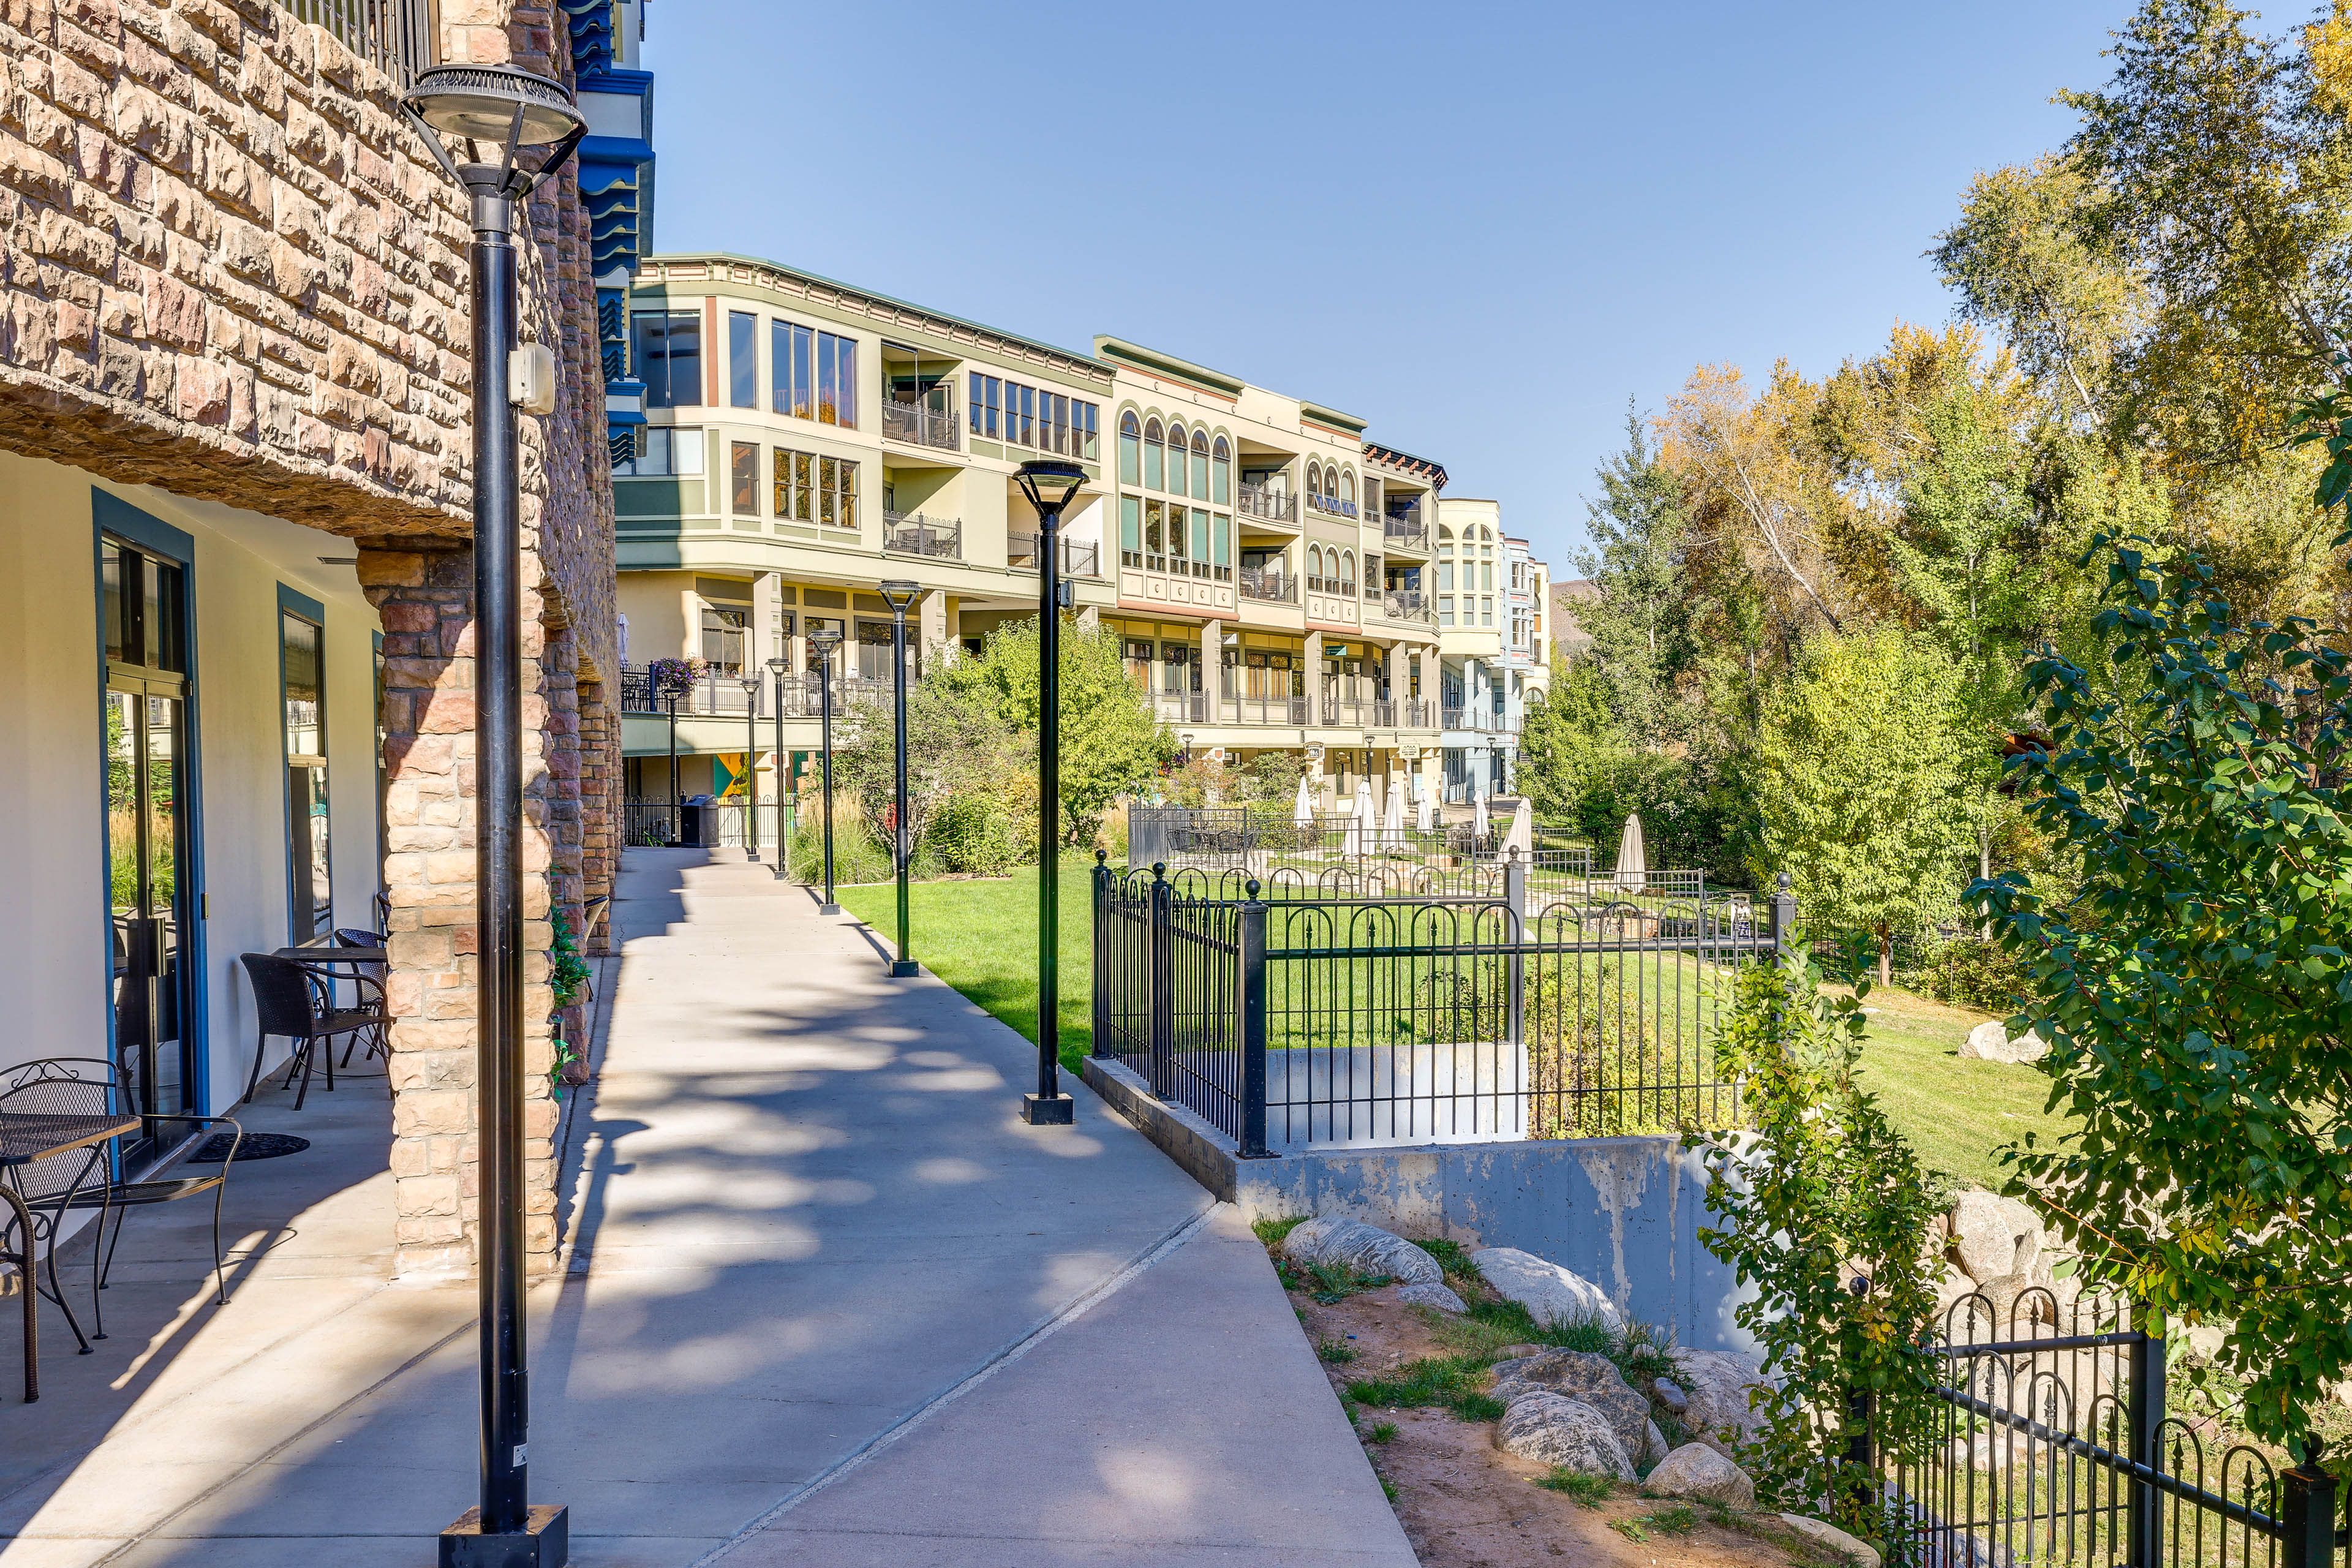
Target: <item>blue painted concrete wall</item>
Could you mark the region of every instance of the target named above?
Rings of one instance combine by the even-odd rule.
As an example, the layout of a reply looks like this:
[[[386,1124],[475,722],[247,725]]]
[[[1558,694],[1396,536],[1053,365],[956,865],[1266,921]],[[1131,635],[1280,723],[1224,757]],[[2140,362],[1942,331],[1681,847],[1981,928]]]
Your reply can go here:
[[[1698,1243],[1697,1229],[1713,1221],[1704,1201],[1708,1176],[1701,1155],[1669,1136],[1285,1153],[1276,1159],[1234,1163],[1234,1198],[1252,1217],[1343,1214],[1413,1237],[1451,1237],[1469,1246],[1517,1247],[1565,1267],[1601,1286],[1628,1315],[1673,1328],[1680,1343],[1701,1349],[1757,1350],[1731,1316],[1741,1295],[1732,1272]]]

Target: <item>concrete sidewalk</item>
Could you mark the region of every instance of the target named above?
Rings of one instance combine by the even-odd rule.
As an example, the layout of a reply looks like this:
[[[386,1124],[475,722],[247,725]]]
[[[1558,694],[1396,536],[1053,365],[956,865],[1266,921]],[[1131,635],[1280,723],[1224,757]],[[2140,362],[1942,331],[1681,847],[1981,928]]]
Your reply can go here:
[[[1033,1048],[930,976],[891,982],[871,935],[754,866],[704,863],[700,852],[629,851],[615,911],[625,943],[593,1101],[577,1112],[569,1191],[570,1273],[533,1293],[533,1496],[572,1507],[575,1562],[586,1565],[1098,1562],[1412,1564],[1412,1554],[1248,1231],[1080,1086],[1077,1129],[1027,1129],[1014,1115]],[[368,1317],[336,1297],[305,1332],[242,1359],[205,1350],[247,1303],[204,1320],[182,1361],[211,1369],[163,1425],[135,1405],[37,1506],[0,1515],[5,1564],[414,1563],[473,1494],[473,1341],[464,1291],[357,1290],[402,1309]],[[16,1412],[0,1406],[0,1451]]]

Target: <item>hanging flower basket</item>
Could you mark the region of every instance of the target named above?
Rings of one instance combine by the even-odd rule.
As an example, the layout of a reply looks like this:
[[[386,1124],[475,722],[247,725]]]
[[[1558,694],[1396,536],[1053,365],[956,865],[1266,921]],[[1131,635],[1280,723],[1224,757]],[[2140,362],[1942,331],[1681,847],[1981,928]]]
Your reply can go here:
[[[707,662],[699,658],[666,658],[654,660],[647,668],[656,695],[662,698],[674,698],[685,694],[705,677],[710,668]]]

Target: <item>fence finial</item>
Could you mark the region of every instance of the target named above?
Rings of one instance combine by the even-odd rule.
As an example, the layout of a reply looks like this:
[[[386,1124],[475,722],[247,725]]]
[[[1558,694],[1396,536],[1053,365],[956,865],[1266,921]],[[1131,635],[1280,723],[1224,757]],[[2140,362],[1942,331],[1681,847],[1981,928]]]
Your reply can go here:
[[[1779,874],[1777,881],[1778,889],[1784,894],[1792,891],[1792,879],[1791,874],[1784,870]]]
[[[1165,881],[1166,865],[1165,861],[1155,861],[1151,868],[1155,881]]]
[[[1246,899],[1252,902],[1259,900],[1261,889],[1261,885],[1258,879],[1252,878],[1245,880],[1244,888]]]
[[[1099,867],[1107,862],[1107,850],[1098,847],[1097,851],[1097,863]]]

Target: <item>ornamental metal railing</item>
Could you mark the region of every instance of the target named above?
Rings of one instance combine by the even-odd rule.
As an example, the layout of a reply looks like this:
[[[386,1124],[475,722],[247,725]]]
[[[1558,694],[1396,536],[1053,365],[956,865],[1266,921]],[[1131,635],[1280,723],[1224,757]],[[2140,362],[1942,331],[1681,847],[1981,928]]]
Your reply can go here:
[[[1297,523],[1297,497],[1286,490],[1244,482],[1237,486],[1234,502],[1236,512],[1261,521],[1293,525]]]
[[[779,679],[763,669],[756,691],[746,693],[738,676],[713,671],[686,687],[671,691],[657,691],[646,667],[622,667],[622,711],[639,715],[666,716],[674,697],[678,716],[774,718],[781,701],[782,718],[813,720],[821,716],[821,683],[814,672],[787,675]],[[891,701],[893,686],[887,677],[864,677],[841,671],[837,666],[833,679],[835,713],[840,718],[854,704],[866,700]],[[920,684],[920,674],[909,668],[909,688]]]
[[[960,440],[958,424],[952,411],[940,411],[919,403],[906,403],[886,400],[883,405],[883,435],[887,438],[948,450],[958,450]]]
[[[1433,605],[1429,595],[1420,590],[1385,590],[1382,601],[1382,614],[1388,619],[1434,624]]]
[[[300,21],[320,25],[354,53],[384,72],[400,88],[409,87],[419,71],[436,63],[438,26],[436,0],[278,0],[279,5]]]
[[[1418,553],[1427,554],[1431,552],[1430,537],[1427,526],[1417,512],[1402,516],[1391,514],[1383,519],[1383,537],[1388,548],[1407,550]]]
[[[919,513],[885,512],[883,547],[886,552],[939,559],[962,559],[961,521],[930,518]]]
[[[1058,535],[1061,552],[1060,574],[1065,578],[1099,578],[1099,546],[1094,541],[1077,541]],[[1040,569],[1037,532],[1013,532],[1008,534],[1008,565],[1011,569],[1034,573]]]
[[[1309,510],[1328,515],[1352,519],[1359,516],[1357,503],[1334,497],[1318,495],[1310,492],[1307,500]]]
[[[1241,597],[1254,601],[1294,604],[1297,602],[1298,585],[1297,577],[1262,568],[1244,566],[1238,570],[1237,590]]]
[[[1192,1110],[1248,1158],[1291,1149],[1497,1142],[1736,1128],[1742,1117],[1738,1088],[1716,1068],[1716,1043],[1728,1010],[1721,970],[1775,958],[1796,913],[1791,896],[1615,897],[1605,888],[1553,898],[1515,850],[1494,861],[1455,857],[1438,835],[1383,832],[1326,817],[1294,827],[1281,848],[1217,850],[1259,860],[1222,869],[1157,863],[1147,872],[1097,866],[1092,1054],[1118,1062],[1160,1097]],[[1268,819],[1255,836],[1279,835],[1282,825]]]

